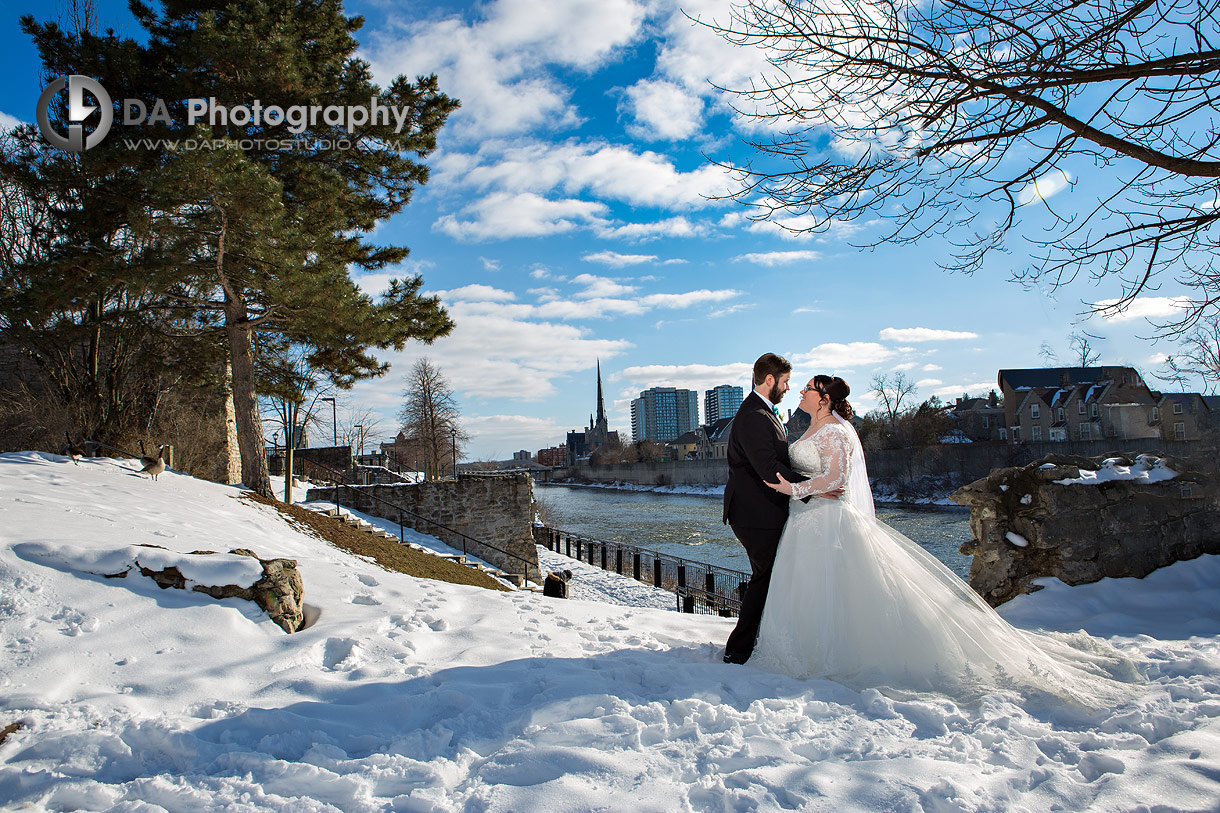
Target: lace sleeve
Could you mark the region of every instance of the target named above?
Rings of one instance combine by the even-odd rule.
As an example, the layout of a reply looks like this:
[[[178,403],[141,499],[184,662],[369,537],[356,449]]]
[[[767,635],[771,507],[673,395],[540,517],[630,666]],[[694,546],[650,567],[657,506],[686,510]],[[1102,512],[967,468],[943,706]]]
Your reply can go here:
[[[822,473],[811,476],[808,480],[793,484],[792,499],[799,499],[828,492],[844,487],[847,481],[850,444],[844,432],[836,426],[820,430],[811,439],[817,446],[823,465]]]

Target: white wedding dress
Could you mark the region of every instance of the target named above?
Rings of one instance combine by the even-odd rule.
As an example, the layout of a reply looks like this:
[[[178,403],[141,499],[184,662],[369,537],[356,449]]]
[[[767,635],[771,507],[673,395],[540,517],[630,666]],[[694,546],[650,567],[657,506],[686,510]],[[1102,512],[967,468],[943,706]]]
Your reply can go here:
[[[875,518],[862,451],[852,426],[836,416],[837,420],[805,435],[790,448],[792,468],[811,479],[795,485],[790,515],[779,544],[759,634],[750,665],[800,678],[828,678],[857,689],[876,688],[896,697],[930,690],[966,700],[997,691],[1015,691],[1029,698],[1051,696],[1088,708],[1101,708],[1131,695],[1128,684],[1141,680],[1132,663],[1111,646],[1085,634],[1032,633],[1012,627],[955,574],[922,548]],[[840,488],[846,488],[842,500],[817,497],[801,503],[800,497]]]

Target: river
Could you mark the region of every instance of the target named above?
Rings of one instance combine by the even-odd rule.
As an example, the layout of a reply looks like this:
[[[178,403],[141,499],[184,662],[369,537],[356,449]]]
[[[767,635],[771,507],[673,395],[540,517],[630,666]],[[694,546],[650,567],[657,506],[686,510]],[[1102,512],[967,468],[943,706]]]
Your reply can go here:
[[[714,564],[749,573],[748,558],[728,526],[721,524],[722,497],[716,496],[624,491],[612,489],[539,484],[533,489],[547,526],[597,539],[632,544],[680,558]],[[877,517],[925,548],[962,578],[967,578],[971,559],[958,553],[959,546],[970,539],[968,508],[953,506],[916,506],[878,503]]]

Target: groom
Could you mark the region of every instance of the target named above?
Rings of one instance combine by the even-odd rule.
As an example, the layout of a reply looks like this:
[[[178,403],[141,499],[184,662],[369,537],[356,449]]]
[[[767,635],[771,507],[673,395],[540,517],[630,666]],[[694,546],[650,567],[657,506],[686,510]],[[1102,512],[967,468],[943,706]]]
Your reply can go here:
[[[724,656],[725,663],[746,663],[753,649],[765,602],[778,543],[789,513],[789,497],[765,486],[764,479],[774,482],[777,471],[792,483],[808,479],[790,469],[787,435],[776,408],[789,388],[792,365],[781,356],[767,352],[754,363],[753,374],[754,389],[745,399],[735,416],[730,432],[727,450],[729,473],[724,495],[723,521],[729,525],[749,556],[752,575],[742,600],[738,623],[728,639]]]

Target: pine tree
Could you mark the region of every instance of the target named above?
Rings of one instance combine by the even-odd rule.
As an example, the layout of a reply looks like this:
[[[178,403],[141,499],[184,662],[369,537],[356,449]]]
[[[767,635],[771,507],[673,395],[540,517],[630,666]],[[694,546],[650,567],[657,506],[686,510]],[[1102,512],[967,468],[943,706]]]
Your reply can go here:
[[[188,259],[179,293],[183,302],[216,319],[228,337],[245,485],[267,494],[270,489],[256,399],[256,375],[252,333],[270,331],[310,350],[308,361],[341,388],[389,369],[371,354],[372,348],[400,348],[411,338],[430,341],[453,328],[438,300],[419,296],[422,279],[395,280],[378,302],[361,292],[349,276],[349,268],[373,271],[404,260],[406,247],[373,245],[365,238],[377,223],[401,210],[428,174],[420,159],[434,148],[438,130],[457,103],[439,92],[435,76],[410,81],[399,76],[384,90],[373,84],[368,65],[353,56],[361,20],[344,16],[336,0],[269,0],[240,4],[170,1],[160,14],[138,3],[132,9],[151,35],[150,49],[165,96],[177,100],[171,137],[284,139],[284,127],[201,123],[188,127],[184,100],[213,98],[225,105],[273,104],[283,109],[311,105],[367,106],[373,98],[381,105],[409,110],[405,128],[398,132],[393,122],[369,123],[353,133],[319,119],[308,124],[297,137],[301,149],[250,148],[171,153],[153,189],[161,215],[151,231],[174,239],[171,255]],[[350,140],[350,149],[327,149],[325,141]]]

